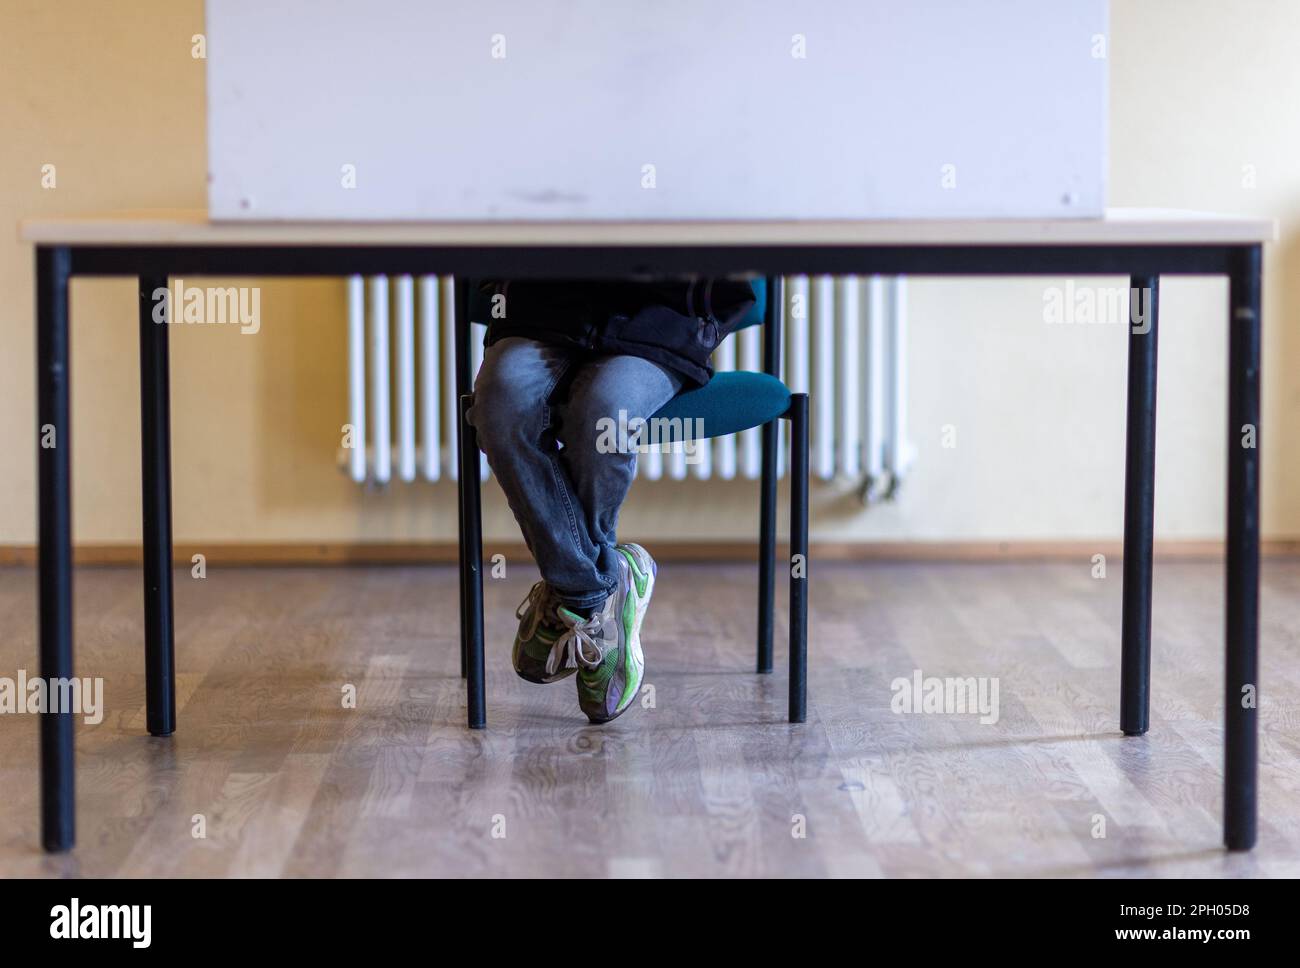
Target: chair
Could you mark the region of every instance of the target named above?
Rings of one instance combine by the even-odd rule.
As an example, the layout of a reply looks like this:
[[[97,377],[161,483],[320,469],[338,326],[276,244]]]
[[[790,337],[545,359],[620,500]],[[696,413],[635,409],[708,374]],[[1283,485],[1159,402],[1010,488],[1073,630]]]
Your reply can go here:
[[[789,679],[788,713],[791,724],[806,720],[808,520],[808,395],[793,392],[778,378],[784,293],[779,276],[755,281],[756,302],[736,330],[764,324],[763,372],[735,371],[717,373],[707,385],[681,393],[653,416],[702,428],[704,437],[711,438],[762,427],[762,466],[760,498],[759,579],[757,634],[757,673],[771,673],[773,665],[776,505],[777,419],[791,420]],[[461,629],[462,675],[467,678],[469,727],[482,729],[486,723],[483,644],[481,506],[478,449],[475,430],[465,418],[472,401],[468,342],[471,322],[485,318],[486,313],[471,301],[469,280],[457,278],[455,289],[457,376],[459,399],[459,472]]]

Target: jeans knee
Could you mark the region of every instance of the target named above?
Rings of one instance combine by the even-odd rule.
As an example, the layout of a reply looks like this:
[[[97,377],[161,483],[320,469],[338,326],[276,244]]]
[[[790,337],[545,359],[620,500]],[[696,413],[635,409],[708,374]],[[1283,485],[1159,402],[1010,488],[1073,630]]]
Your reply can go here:
[[[519,441],[540,436],[545,402],[528,399],[504,387],[500,388],[490,385],[477,388],[468,415],[469,422],[475,428],[480,449],[490,455],[499,448],[516,446]]]
[[[565,430],[571,430],[576,440],[592,436],[598,423],[607,419],[617,419],[618,402],[606,393],[586,393],[579,399],[571,400],[565,414],[568,425]]]
[[[654,363],[630,356],[617,356],[600,360],[596,374],[583,384],[580,392],[571,402],[565,417],[568,424],[566,442],[591,444],[608,438],[612,432],[620,439],[633,438],[644,433],[648,420],[679,391],[681,384],[679,377]]]

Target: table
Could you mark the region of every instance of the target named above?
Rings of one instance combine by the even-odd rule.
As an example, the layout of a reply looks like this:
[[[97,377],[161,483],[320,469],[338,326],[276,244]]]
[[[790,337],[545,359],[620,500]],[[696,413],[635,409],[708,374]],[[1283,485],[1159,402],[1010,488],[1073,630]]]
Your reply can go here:
[[[1151,294],[1150,326],[1130,328],[1128,362],[1120,725],[1126,736],[1142,735],[1148,729],[1158,289],[1162,274],[1226,275],[1229,285],[1226,544],[1224,841],[1229,850],[1249,850],[1256,841],[1259,525],[1259,454],[1262,246],[1277,235],[1273,220],[1176,211],[1113,210],[1096,220],[549,223],[210,223],[202,211],[119,213],[24,220],[20,236],[35,246],[38,428],[54,428],[56,446],[39,446],[39,672],[47,681],[73,675],[68,282],[72,276],[133,276],[139,279],[147,721],[150,734],[167,736],[175,730],[168,326],[154,324],[152,292],[174,275],[299,276],[426,273],[520,277],[612,277],[660,274],[1122,275]],[[70,850],[75,840],[73,715],[46,711],[40,715],[42,841],[48,851]],[[471,728],[485,726],[482,631],[461,626]],[[460,295],[457,326],[457,397],[470,390],[468,319]],[[479,540],[477,504],[462,497],[462,539],[474,546]],[[481,571],[472,581],[481,596]]]

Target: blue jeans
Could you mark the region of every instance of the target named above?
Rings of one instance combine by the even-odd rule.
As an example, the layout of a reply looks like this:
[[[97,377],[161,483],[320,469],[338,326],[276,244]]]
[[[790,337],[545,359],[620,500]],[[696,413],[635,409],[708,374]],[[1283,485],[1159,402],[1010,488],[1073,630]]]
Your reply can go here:
[[[682,389],[682,378],[659,364],[630,355],[600,355],[521,337],[506,337],[486,348],[468,417],[543,577],[562,604],[585,610],[600,605],[615,587],[619,574],[615,548],[618,514],[632,481],[637,454],[630,447],[609,448],[610,427],[653,415]]]

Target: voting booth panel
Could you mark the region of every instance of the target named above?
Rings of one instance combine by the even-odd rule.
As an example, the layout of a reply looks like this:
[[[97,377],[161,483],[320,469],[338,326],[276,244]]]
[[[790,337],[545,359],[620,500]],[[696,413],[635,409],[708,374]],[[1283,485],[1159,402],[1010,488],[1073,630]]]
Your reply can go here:
[[[209,200],[211,217],[223,220],[655,220],[1096,217],[1103,213],[1106,158],[1107,0],[800,0],[660,0],[654,3],[613,4],[599,0],[367,0],[207,0]]]

